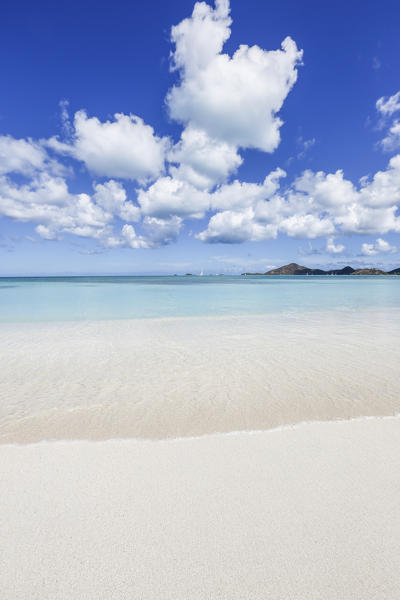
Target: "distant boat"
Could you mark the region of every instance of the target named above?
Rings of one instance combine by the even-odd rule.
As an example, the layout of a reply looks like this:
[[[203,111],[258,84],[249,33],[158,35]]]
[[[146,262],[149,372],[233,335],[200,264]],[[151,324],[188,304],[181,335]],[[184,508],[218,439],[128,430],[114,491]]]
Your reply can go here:
[[[200,273],[200,276],[203,276],[204,275],[202,270]]]

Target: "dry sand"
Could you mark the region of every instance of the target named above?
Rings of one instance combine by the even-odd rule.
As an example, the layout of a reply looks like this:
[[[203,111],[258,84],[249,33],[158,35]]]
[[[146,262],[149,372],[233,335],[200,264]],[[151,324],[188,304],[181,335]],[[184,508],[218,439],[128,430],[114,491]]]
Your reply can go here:
[[[162,441],[44,442],[32,445],[2,445],[0,515],[1,532],[0,577],[1,598],[8,600],[101,600],[127,599],[156,600],[222,599],[233,600],[396,600],[400,595],[400,418],[373,419],[308,424],[263,433],[239,433]]]

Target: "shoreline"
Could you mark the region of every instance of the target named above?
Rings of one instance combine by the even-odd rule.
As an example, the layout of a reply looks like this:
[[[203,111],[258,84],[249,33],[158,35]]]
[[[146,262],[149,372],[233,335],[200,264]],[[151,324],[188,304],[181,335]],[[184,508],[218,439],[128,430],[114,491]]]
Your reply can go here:
[[[370,421],[393,421],[400,420],[400,412],[399,413],[375,415],[362,415],[348,418],[344,417],[340,417],[332,419],[325,419],[307,420],[291,423],[284,424],[266,429],[257,429],[247,430],[243,429],[211,432],[198,435],[188,435],[173,437],[162,437],[158,438],[142,437],[127,437],[93,438],[59,438],[41,439],[37,441],[29,442],[20,441],[2,442],[0,439],[0,453],[2,448],[23,447],[34,447],[38,446],[72,444],[87,444],[99,445],[109,443],[119,443],[124,444],[135,443],[142,444],[177,443],[211,439],[225,437],[268,435],[279,434],[282,432],[293,431],[304,428],[330,424],[334,425],[358,423],[362,423]]]
[[[400,362],[400,318],[395,311],[341,315],[321,313],[283,316],[152,319],[50,323],[10,324],[0,328],[3,339],[0,349],[0,359],[3,366],[0,376],[0,442],[17,441],[33,442],[42,439],[176,438],[220,432],[263,430],[304,421],[345,419],[363,416],[393,415],[400,412],[400,382],[397,375]]]

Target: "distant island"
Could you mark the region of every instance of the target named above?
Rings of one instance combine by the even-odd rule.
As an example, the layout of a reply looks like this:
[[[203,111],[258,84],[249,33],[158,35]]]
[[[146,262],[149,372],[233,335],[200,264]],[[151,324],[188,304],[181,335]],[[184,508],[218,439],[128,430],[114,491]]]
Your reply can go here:
[[[400,275],[400,267],[387,272],[376,268],[371,268],[355,269],[350,266],[347,266],[341,269],[326,270],[309,268],[295,263],[290,263],[290,264],[262,273],[254,272],[256,273],[247,272],[240,274],[244,276],[249,275],[330,275]]]

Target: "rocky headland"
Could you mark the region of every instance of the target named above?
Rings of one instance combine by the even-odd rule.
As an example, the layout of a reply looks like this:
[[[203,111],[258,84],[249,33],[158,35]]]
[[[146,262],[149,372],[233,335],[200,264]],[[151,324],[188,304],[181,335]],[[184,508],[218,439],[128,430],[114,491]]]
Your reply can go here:
[[[264,273],[256,272],[248,272],[242,273],[243,276],[250,275],[268,275],[272,276],[281,275],[356,275],[400,275],[400,267],[387,272],[376,268],[365,268],[355,269],[349,266],[339,269],[326,270],[309,268],[295,263],[291,263],[281,267],[273,269]]]

